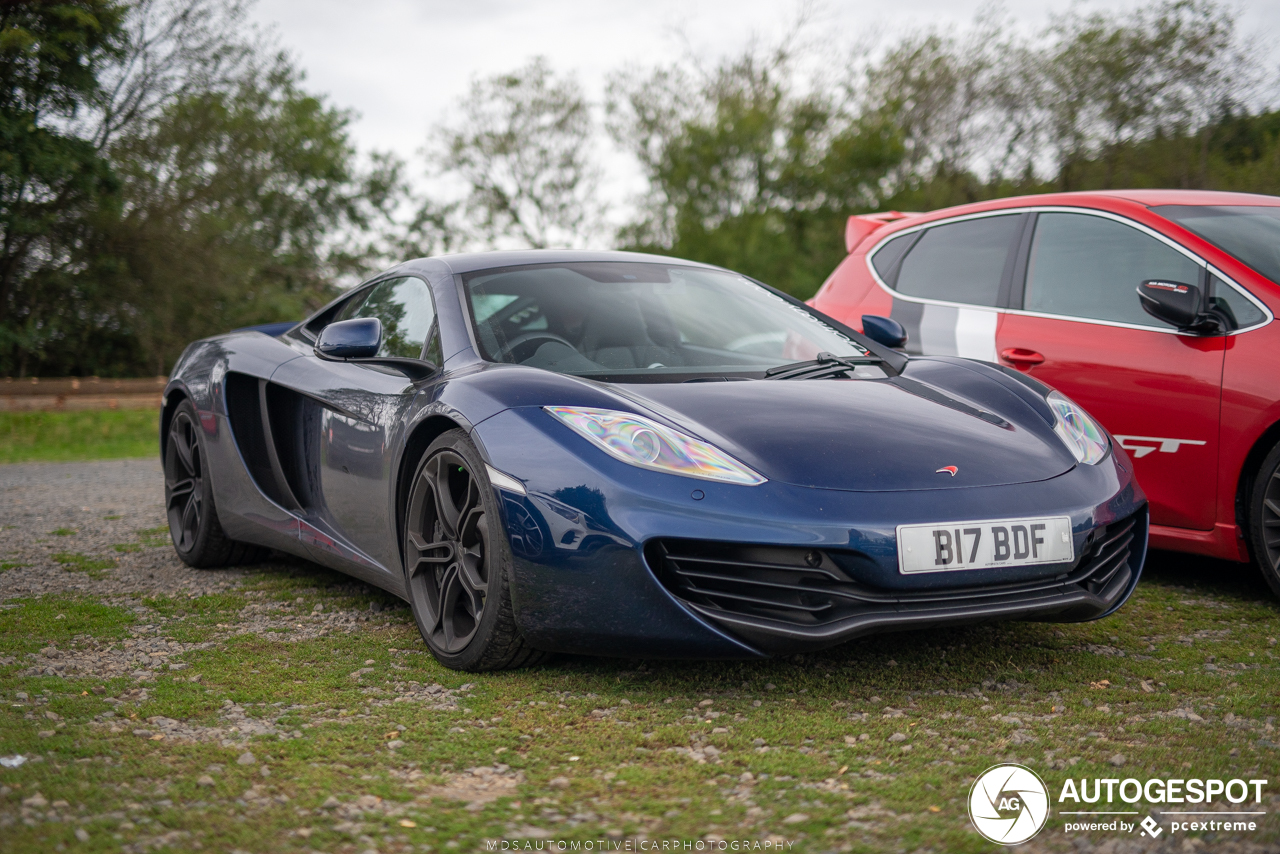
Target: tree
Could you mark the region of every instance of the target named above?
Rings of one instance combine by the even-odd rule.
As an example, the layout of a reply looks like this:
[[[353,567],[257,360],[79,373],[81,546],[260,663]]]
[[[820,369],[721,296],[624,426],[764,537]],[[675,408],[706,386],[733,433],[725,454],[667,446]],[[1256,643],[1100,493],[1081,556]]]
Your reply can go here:
[[[53,222],[32,227],[41,244],[14,278],[0,344],[0,371],[114,375],[164,372],[189,340],[253,323],[301,317],[336,294],[336,283],[364,275],[401,236],[394,220],[409,195],[402,162],[386,154],[359,158],[347,134],[351,116],[305,91],[300,73],[253,30],[237,0],[140,0],[123,10],[112,41],[58,116],[66,145],[100,170],[105,191],[94,198],[48,197]]]
[[[188,341],[241,325],[301,317],[332,297],[335,279],[364,271],[365,251],[334,240],[341,232],[358,233],[369,224],[398,185],[398,164],[384,159],[368,172],[360,173],[346,129],[351,116],[300,90],[300,76],[282,55],[268,65],[244,75],[232,92],[203,91],[176,98],[141,132],[124,137],[112,148],[121,170],[126,208],[120,220],[102,233],[101,253],[120,259],[116,322],[136,336],[159,370],[167,366]]]
[[[512,72],[473,82],[469,95],[458,103],[459,122],[439,129],[431,155],[437,174],[461,181],[467,195],[459,210],[465,227],[480,241],[490,246],[519,245],[533,248],[588,246],[599,234],[602,207],[594,200],[600,172],[592,156],[595,128],[589,105],[573,76],[557,78],[544,58],[539,58]]]
[[[1101,13],[1059,18],[1049,32],[1052,43],[1041,70],[1040,107],[1046,116],[1046,142],[1053,147],[1059,185],[1064,189],[1078,188],[1077,166],[1084,160],[1100,157],[1105,165],[1101,187],[1126,185],[1128,171],[1119,155],[1130,144],[1159,136],[1194,134],[1200,136],[1200,160],[1207,169],[1207,147],[1213,123],[1234,109],[1247,108],[1262,66],[1256,45],[1238,42],[1232,12],[1208,0],[1169,0],[1135,10],[1125,17]]]
[[[896,129],[871,116],[859,116],[821,86],[805,90],[797,81],[788,42],[771,49],[752,49],[701,74],[694,63],[617,76],[610,85],[611,130],[616,141],[632,150],[650,182],[650,193],[641,208],[641,216],[620,234],[629,246],[734,267],[800,296],[810,296],[844,253],[839,236],[849,213],[874,210],[881,202],[881,182],[902,159],[903,151]]]
[[[124,7],[109,0],[69,0],[65,2],[23,2],[0,5],[0,346],[18,351],[18,373],[25,371],[27,357],[48,335],[32,317],[32,306],[47,298],[75,270],[75,247],[83,241],[85,220],[115,206],[116,183],[111,168],[92,143],[66,130],[87,102],[99,94],[98,75],[101,66],[119,53]]]

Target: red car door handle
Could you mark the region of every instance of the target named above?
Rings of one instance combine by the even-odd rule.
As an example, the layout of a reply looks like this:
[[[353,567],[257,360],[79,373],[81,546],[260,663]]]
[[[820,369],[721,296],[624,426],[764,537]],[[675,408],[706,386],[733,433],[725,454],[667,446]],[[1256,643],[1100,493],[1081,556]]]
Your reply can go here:
[[[1038,352],[1023,348],[1005,348],[1000,353],[1001,358],[1010,363],[1031,365],[1043,363],[1046,358]]]

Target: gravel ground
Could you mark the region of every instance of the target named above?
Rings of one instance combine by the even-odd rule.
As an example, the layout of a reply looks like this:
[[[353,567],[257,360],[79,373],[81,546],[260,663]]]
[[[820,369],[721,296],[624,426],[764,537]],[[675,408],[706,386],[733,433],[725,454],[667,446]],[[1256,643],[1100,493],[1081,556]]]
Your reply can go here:
[[[0,465],[0,562],[20,565],[0,572],[0,601],[15,597],[67,593],[85,594],[108,600],[170,594],[204,595],[236,587],[247,574],[242,570],[195,571],[183,564],[171,549],[149,548],[122,552],[112,546],[137,547],[148,530],[155,540],[156,529],[166,525],[161,464],[154,458],[90,462]],[[53,555],[85,555],[92,559],[114,561],[117,566],[89,572],[65,568]],[[68,529],[74,534],[54,534]]]
[[[98,714],[87,726],[102,736],[131,734],[141,739],[217,745],[240,767],[258,762],[246,748],[267,749],[261,735],[281,741],[303,737],[303,730],[340,719],[327,703],[287,706],[224,701],[214,720],[199,722],[152,715],[144,718],[127,714],[155,690],[157,679],[200,680],[182,659],[186,653],[219,646],[232,635],[254,633],[285,642],[361,631],[372,624],[405,623],[401,604],[388,611],[385,594],[366,610],[313,606],[310,601],[282,602],[246,589],[247,602],[234,625],[220,625],[205,643],[182,643],[166,636],[170,619],[150,610],[142,600],[152,596],[195,596],[235,590],[263,571],[311,572],[311,565],[276,553],[266,565],[247,569],[202,571],[184,566],[166,542],[161,466],[155,458],[93,462],[0,465],[0,603],[13,598],[73,594],[132,608],[140,619],[127,638],[112,644],[83,636],[67,648],[46,647],[25,657],[20,675],[80,678],[91,673],[107,678],[130,677],[129,688],[101,701],[115,710]],[[374,667],[357,668],[348,678],[365,687],[365,711],[343,721],[380,720],[407,703],[434,713],[465,712],[471,684],[452,689],[427,682],[405,681],[412,672],[396,673],[379,689]],[[1028,852],[1074,850],[1113,854],[1133,852],[1231,852],[1237,854],[1280,851],[1274,844],[1238,839],[1175,838],[1171,833],[1160,840],[1043,837],[1025,847]],[[429,784],[415,764],[391,772],[425,788],[418,799],[424,810],[432,797],[470,803],[470,810],[517,791],[524,773],[501,764],[448,772],[443,783]],[[362,820],[401,815],[406,807],[359,790],[371,777],[365,776],[312,813],[300,809],[299,821],[335,823],[332,829],[358,836],[361,845],[341,847],[354,852],[373,840],[359,835]],[[0,827],[67,820],[47,811],[44,795],[10,792],[0,790]],[[236,800],[216,800],[216,805],[243,820],[274,804],[263,766],[262,779]],[[856,837],[864,827],[907,819],[872,804],[849,810],[846,831]],[[191,844],[187,830],[138,839],[119,850],[140,852],[168,845],[179,851]],[[53,737],[67,723],[34,707],[24,716],[52,728],[39,735]],[[508,832],[516,838],[543,838],[551,832],[512,824]],[[215,763],[198,781],[201,791],[210,790],[224,765]],[[695,761],[716,761],[716,754],[683,748],[671,748]],[[1087,650],[1101,656],[1125,657],[1116,647],[1093,644]],[[1187,641],[1209,644],[1227,633],[1219,628]],[[548,796],[570,784],[568,777],[557,777],[548,782]],[[342,590],[375,592],[353,579]],[[417,648],[399,651],[400,660],[426,653]],[[312,832],[306,827],[289,838],[298,843]],[[1208,598],[1198,603],[1209,609],[1226,607]],[[397,739],[386,744],[389,755],[405,743]],[[158,787],[156,805],[172,803]],[[121,811],[120,828],[134,828]],[[456,726],[448,732],[466,735],[470,730]],[[743,782],[743,798],[750,797],[751,785]],[[67,555],[84,556],[78,567]],[[32,704],[49,703],[46,697],[36,696]],[[80,816],[81,823],[103,816]],[[1164,713],[1185,718],[1187,712]],[[394,663],[393,671],[410,670]]]

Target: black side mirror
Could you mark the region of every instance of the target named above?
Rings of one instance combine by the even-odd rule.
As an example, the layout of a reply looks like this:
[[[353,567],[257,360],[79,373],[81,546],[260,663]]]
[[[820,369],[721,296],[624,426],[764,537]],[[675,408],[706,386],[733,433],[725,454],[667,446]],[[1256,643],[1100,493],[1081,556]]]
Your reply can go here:
[[[1138,286],[1137,291],[1143,309],[1152,316],[1176,327],[1179,331],[1194,334],[1210,334],[1221,331],[1221,323],[1215,316],[1205,313],[1202,291],[1195,285],[1165,280],[1145,280]]]
[[[908,339],[908,334],[902,324],[890,318],[873,315],[862,315],[863,333],[872,340],[891,348],[899,348],[904,346]]]
[[[368,358],[376,356],[381,343],[382,333],[382,324],[377,317],[351,319],[330,324],[322,330],[315,346],[315,351],[320,358],[337,359]]]

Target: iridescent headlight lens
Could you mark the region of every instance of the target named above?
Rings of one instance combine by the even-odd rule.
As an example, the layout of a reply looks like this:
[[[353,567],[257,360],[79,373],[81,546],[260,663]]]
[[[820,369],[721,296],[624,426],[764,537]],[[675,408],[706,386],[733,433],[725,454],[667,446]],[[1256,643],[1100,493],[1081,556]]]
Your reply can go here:
[[[592,408],[547,406],[545,410],[619,460],[644,468],[690,477],[743,485],[757,485],[766,482],[765,478],[711,445],[658,423],[631,413]]]
[[[1051,393],[1045,398],[1055,415],[1055,431],[1080,463],[1093,464],[1100,462],[1106,455],[1109,448],[1109,441],[1102,429],[1085,411],[1068,398],[1056,391]]]

